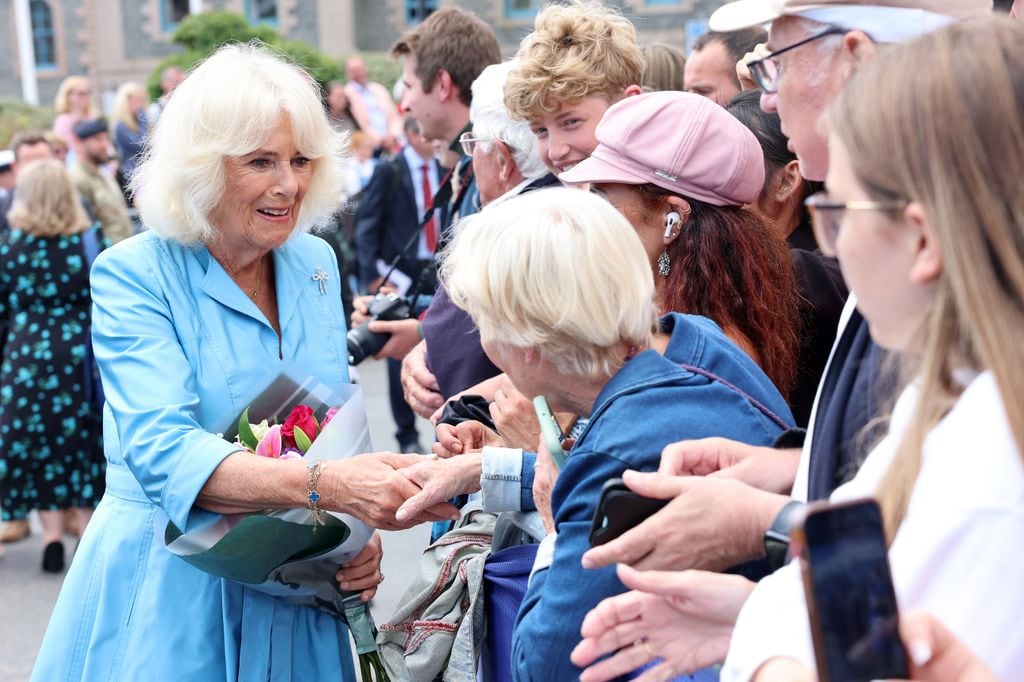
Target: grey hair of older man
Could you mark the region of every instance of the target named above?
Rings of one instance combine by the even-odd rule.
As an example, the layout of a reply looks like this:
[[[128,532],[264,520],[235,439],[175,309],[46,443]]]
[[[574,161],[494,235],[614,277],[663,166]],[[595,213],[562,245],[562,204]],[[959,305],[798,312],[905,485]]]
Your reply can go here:
[[[536,137],[526,121],[512,119],[504,103],[504,88],[509,74],[518,64],[518,60],[514,59],[502,63],[488,66],[472,84],[472,103],[469,111],[475,136],[486,139],[491,138],[500,140],[511,148],[516,165],[524,178],[533,179],[543,176],[548,172],[539,155]]]

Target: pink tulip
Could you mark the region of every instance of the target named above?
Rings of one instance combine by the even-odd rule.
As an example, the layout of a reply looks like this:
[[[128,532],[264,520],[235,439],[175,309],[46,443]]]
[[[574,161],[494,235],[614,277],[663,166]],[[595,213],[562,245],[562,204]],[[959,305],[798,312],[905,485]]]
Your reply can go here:
[[[255,454],[261,456],[273,458],[277,458],[281,457],[282,451],[282,438],[280,425],[273,425],[267,431],[257,446]]]
[[[326,428],[327,424],[331,421],[338,412],[339,411],[339,407],[331,407],[326,413],[320,426],[321,431]]]
[[[296,449],[289,448],[280,454],[279,459],[284,460],[302,459],[302,453]]]

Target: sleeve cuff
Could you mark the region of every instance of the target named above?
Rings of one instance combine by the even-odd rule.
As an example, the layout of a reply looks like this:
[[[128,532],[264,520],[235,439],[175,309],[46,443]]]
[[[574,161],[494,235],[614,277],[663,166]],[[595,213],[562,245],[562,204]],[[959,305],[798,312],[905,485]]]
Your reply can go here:
[[[488,512],[521,511],[521,488],[523,465],[523,451],[519,449],[485,446],[483,450],[481,476],[481,489],[484,510]]]

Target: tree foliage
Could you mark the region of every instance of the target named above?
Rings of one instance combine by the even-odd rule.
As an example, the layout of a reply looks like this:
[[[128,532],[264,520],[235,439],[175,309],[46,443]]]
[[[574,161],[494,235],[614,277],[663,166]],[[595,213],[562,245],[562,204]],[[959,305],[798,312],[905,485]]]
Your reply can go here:
[[[152,98],[161,96],[160,83],[162,72],[169,66],[179,66],[186,71],[225,43],[259,40],[283,54],[302,67],[322,86],[329,81],[341,78],[341,70],[335,61],[313,46],[303,41],[283,39],[272,27],[264,25],[251,25],[242,14],[221,10],[215,10],[186,17],[171,36],[172,42],[181,47],[184,51],[170,55],[160,62],[148,78],[147,85]]]

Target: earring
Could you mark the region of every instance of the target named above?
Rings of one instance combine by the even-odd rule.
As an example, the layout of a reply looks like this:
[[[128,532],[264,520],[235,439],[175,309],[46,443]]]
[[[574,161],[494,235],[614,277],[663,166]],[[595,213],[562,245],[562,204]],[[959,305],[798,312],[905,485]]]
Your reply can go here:
[[[657,260],[659,276],[667,277],[670,272],[670,258],[666,248],[659,256]]]

